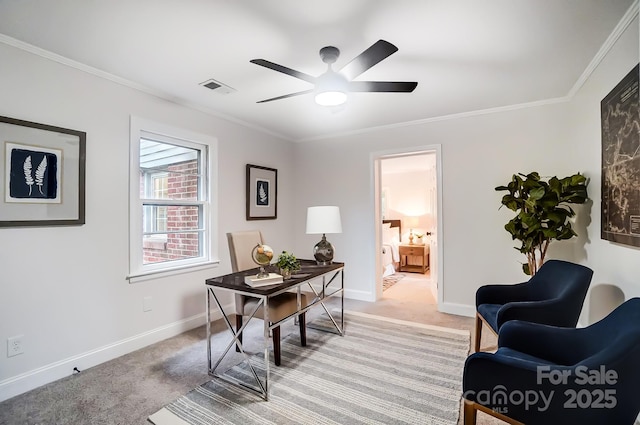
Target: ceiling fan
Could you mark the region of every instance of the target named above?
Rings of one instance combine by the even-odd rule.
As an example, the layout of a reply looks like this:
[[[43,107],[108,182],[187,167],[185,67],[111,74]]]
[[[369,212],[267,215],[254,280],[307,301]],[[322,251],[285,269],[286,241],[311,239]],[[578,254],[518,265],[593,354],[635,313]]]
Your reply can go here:
[[[328,65],[327,72],[317,77],[262,59],[254,59],[249,62],[292,76],[315,85],[313,89],[288,94],[259,101],[256,103],[263,103],[315,92],[316,103],[325,106],[335,106],[346,102],[347,92],[397,92],[410,93],[417,87],[417,82],[365,81],[352,81],[356,77],[399,50],[396,46],[384,40],[379,40],[336,72],[332,68],[332,64],[336,62],[340,54],[339,49],[333,46],[322,47],[319,52],[322,61]]]

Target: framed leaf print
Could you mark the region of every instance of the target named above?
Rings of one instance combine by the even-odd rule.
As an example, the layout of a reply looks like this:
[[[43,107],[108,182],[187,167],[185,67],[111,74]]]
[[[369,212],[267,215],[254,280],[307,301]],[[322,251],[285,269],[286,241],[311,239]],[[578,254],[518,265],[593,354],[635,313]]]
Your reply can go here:
[[[4,192],[0,200],[0,227],[33,226],[78,225],[85,224],[85,169],[86,133],[73,130],[0,116],[0,164],[2,168],[0,175],[0,187]]]
[[[249,164],[246,164],[246,220],[252,220],[277,219],[277,170],[272,168]]]

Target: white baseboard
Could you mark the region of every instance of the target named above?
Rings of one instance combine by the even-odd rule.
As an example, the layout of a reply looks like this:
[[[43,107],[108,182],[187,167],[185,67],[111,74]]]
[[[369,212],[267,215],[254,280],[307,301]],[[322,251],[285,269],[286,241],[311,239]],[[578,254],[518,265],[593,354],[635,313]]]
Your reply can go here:
[[[357,300],[362,301],[375,302],[375,294],[373,294],[369,291],[354,290],[346,289],[344,293],[345,298]]]
[[[202,325],[206,324],[206,313],[201,313],[116,342],[84,353],[61,360],[27,372],[4,380],[0,382],[0,402],[70,375],[75,367],[82,371],[89,368],[182,333]],[[221,319],[220,311],[212,311],[212,320]],[[233,307],[227,306],[224,311]]]
[[[453,314],[461,316],[471,317],[475,317],[476,311],[475,306],[471,305],[451,303],[444,302],[438,305],[438,310],[444,313]]]

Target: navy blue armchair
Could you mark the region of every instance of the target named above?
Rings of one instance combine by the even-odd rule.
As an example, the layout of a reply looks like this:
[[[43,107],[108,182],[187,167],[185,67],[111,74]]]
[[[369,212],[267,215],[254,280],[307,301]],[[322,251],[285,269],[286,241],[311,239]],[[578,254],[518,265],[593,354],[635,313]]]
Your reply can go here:
[[[498,348],[495,353],[482,352],[471,354],[465,362],[463,380],[465,425],[475,425],[478,409],[513,424],[543,425],[560,424],[600,425],[604,424],[633,425],[640,410],[640,298],[632,298],[619,306],[605,318],[585,328],[565,328],[514,320],[504,324],[499,333]]]
[[[480,346],[483,323],[487,325],[496,335],[504,323],[510,320],[520,320],[564,327],[575,327],[577,323],[593,274],[592,270],[584,266],[561,260],[547,260],[529,281],[512,285],[486,285],[479,288],[476,293],[476,308],[475,351],[480,351]]]

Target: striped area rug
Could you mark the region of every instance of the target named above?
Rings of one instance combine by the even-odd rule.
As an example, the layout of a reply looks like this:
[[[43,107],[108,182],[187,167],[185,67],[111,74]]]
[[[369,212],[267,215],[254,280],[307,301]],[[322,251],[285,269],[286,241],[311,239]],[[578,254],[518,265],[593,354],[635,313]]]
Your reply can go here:
[[[395,274],[383,277],[383,291],[384,291],[390,288],[398,282],[405,277],[405,275],[401,273],[393,273]]]
[[[214,379],[196,388],[148,418],[154,425],[267,424],[328,424],[458,424],[463,366],[469,350],[469,332],[390,319],[358,313],[347,313],[345,319],[345,337],[308,328],[307,347],[300,347],[296,335],[292,334],[282,342],[282,367],[270,366],[270,397],[268,402],[236,386]],[[243,363],[227,371],[232,376],[250,378],[248,368]],[[321,327],[329,324],[313,322]],[[255,363],[265,363],[257,358]]]

